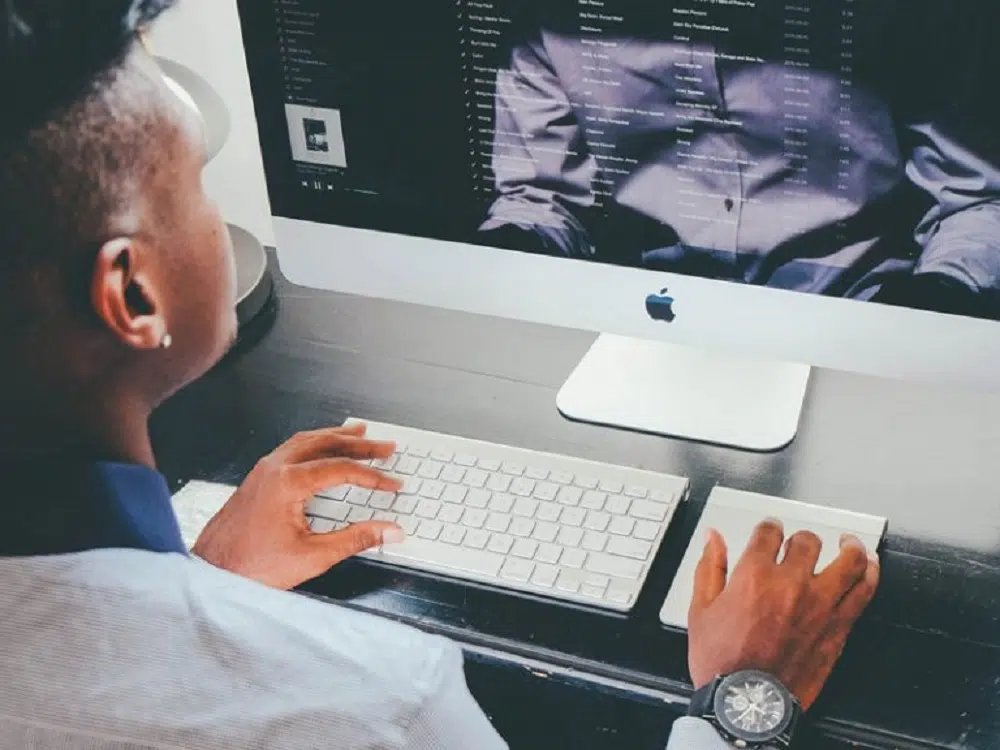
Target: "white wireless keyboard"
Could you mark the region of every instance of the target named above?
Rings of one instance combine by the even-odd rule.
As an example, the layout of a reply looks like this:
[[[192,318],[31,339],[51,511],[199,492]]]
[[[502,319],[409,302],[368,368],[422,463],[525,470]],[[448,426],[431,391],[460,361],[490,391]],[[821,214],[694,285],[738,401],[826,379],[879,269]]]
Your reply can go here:
[[[840,536],[844,533],[853,534],[864,544],[869,553],[876,554],[887,527],[887,519],[855,512],[797,502],[780,498],[716,487],[710,495],[660,613],[661,623],[686,630],[688,612],[692,598],[695,569],[703,553],[707,530],[713,527],[726,540],[730,574],[736,565],[758,524],[769,517],[782,521],[786,538],[801,530],[810,530],[822,540],[822,549],[815,570],[822,570],[839,555]]]
[[[409,536],[403,543],[361,553],[368,559],[514,590],[624,612],[633,607],[676,508],[687,492],[688,479],[385,424],[366,422],[370,439],[396,441],[398,451],[387,460],[372,464],[405,482],[400,493],[342,487],[321,493],[306,506],[313,532],[328,533],[355,522],[382,520],[398,523]]]

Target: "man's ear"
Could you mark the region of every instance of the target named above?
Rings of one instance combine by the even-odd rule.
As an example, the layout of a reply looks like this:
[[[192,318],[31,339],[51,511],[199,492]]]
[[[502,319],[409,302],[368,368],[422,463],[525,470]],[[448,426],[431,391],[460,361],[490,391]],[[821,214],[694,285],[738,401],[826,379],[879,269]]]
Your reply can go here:
[[[160,347],[167,333],[167,329],[162,301],[143,262],[150,249],[134,238],[119,238],[108,242],[101,247],[94,265],[91,283],[91,301],[95,312],[112,334],[123,343],[135,349],[150,350]]]

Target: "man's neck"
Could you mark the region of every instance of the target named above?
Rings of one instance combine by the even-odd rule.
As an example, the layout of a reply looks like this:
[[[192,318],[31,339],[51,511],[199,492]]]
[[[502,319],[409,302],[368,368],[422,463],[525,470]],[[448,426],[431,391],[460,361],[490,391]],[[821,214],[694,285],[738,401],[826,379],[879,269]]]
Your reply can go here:
[[[78,408],[70,408],[63,411],[52,408],[19,413],[0,427],[0,463],[8,465],[49,460],[53,461],[55,471],[59,463],[66,461],[108,461],[135,464],[156,468],[148,427],[150,409],[116,399],[93,399]]]

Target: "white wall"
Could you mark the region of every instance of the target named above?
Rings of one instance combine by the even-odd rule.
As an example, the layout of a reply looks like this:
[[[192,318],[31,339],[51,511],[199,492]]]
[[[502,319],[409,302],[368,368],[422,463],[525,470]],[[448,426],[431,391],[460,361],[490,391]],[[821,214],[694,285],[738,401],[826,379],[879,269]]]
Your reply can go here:
[[[206,168],[206,184],[211,195],[219,204],[227,221],[247,229],[266,245],[274,245],[274,240],[254,113],[242,44],[236,0],[180,0],[176,8],[163,16],[154,28],[150,38],[152,50],[156,55],[171,59],[194,70],[210,83],[226,102],[231,115],[233,129],[228,142],[220,153]]]

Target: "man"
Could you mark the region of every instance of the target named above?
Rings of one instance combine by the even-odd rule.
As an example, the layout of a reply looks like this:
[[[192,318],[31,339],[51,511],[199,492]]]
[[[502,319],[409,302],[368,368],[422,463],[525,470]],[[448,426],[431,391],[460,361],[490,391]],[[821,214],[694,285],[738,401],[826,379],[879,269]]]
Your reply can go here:
[[[234,338],[232,259],[223,223],[201,188],[203,145],[195,123],[171,100],[136,35],[169,6],[172,0],[7,0],[0,37],[0,78],[5,104],[0,141],[0,335],[5,353],[0,446],[5,494],[0,519],[0,747],[120,750],[135,748],[405,748],[411,750],[488,750],[505,746],[467,691],[457,646],[396,624],[285,592],[360,550],[401,538],[393,524],[366,523],[329,535],[311,534],[304,517],[305,501],[319,489],[345,483],[390,490],[399,483],[358,461],[389,455],[394,446],[365,440],[364,429],[329,429],[297,436],[261,460],[222,511],[210,522],[190,555],[183,546],[164,479],[156,470],[146,422],[157,405],[215,365]],[[708,539],[691,614],[691,670],[696,686],[747,667],[773,674],[807,709],[815,700],[877,583],[878,568],[856,540],[845,539],[840,557],[823,574],[812,576],[819,540],[803,533],[790,538],[783,563],[775,562],[784,538],[777,524],[764,524],[726,586],[727,554],[717,534]],[[677,722],[670,748],[714,750],[725,745],[710,723],[693,717]]]
[[[946,7],[937,0],[898,0],[728,3],[648,3],[620,0],[591,4],[550,0],[506,5],[514,22],[509,55],[499,63],[492,161],[498,195],[482,228],[484,241],[517,249],[799,291],[985,317],[1000,317],[1000,137],[992,102],[996,99],[997,3],[979,0]]]

